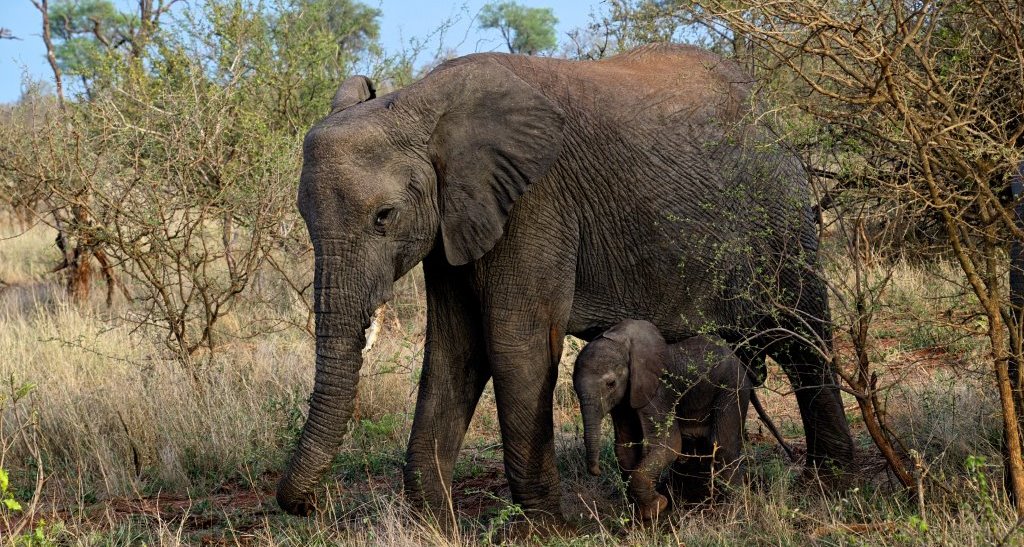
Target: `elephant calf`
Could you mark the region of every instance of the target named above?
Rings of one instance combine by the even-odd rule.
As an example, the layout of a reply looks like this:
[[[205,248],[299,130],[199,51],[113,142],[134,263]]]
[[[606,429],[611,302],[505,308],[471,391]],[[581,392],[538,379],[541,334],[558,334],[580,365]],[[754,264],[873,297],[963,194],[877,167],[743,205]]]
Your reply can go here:
[[[611,412],[615,434],[615,452],[620,468],[628,482],[628,491],[643,518],[653,518],[668,506],[668,500],[654,489],[661,473],[681,455],[711,458],[714,475],[733,485],[742,480],[741,463],[742,430],[753,387],[744,367],[722,340],[707,336],[695,336],[669,346],[654,325],[647,321],[627,320],[619,323],[588,344],[576,360],[573,381],[583,415],[587,459],[590,474],[599,475],[600,426],[604,416]]]

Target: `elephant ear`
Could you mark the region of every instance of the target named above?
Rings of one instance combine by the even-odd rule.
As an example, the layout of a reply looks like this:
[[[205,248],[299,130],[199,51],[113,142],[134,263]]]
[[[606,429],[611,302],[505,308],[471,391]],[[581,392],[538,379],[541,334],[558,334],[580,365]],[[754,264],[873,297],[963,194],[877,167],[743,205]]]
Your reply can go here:
[[[637,409],[647,406],[655,395],[659,386],[660,379],[665,370],[668,353],[667,344],[655,325],[647,321],[635,320],[626,320],[601,335],[625,345],[629,353],[630,367],[630,404],[632,408]]]
[[[376,97],[376,90],[372,81],[366,76],[356,75],[358,76],[352,76],[343,81],[336,93],[332,101],[331,110],[332,114]]]
[[[482,59],[444,68],[437,76],[447,83],[436,88],[444,105],[429,139],[429,150],[438,178],[442,238],[447,259],[453,265],[462,265],[477,259],[492,249],[502,235],[513,203],[524,193],[529,185],[544,176],[558,157],[562,143],[563,113],[556,105],[527,83],[492,59]]]

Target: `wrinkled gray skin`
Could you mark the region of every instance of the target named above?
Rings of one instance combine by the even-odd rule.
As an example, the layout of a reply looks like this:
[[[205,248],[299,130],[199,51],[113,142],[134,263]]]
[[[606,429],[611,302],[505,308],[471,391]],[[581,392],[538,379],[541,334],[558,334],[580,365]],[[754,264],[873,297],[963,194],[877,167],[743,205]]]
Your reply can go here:
[[[752,383],[744,366],[719,337],[694,336],[675,344],[668,345],[653,324],[643,320],[626,320],[616,325],[588,344],[577,358],[572,382],[580,402],[588,467],[591,474],[599,475],[601,423],[605,415],[611,414],[614,422],[616,459],[641,518],[654,519],[668,504],[668,500],[654,489],[662,473],[682,455],[703,456],[711,459],[714,477],[734,486],[742,481],[741,449],[746,412],[751,395]]]
[[[671,343],[710,327],[734,344],[745,339],[743,358],[757,368],[767,353],[782,365],[797,390],[812,463],[851,461],[853,447],[832,371],[816,352],[796,342],[796,337],[829,340],[826,292],[815,264],[816,240],[805,177],[796,158],[776,145],[768,132],[745,125],[750,85],[738,67],[700,49],[669,45],[644,47],[606,60],[587,62],[498,54],[476,54],[446,62],[413,85],[379,98],[366,78],[354,76],[340,86],[332,113],[307,133],[297,202],[315,249],[316,372],[308,419],[276,495],[282,508],[294,514],[309,514],[314,490],[342,440],[353,409],[365,335],[373,311],[390,297],[393,281],[422,261],[427,293],[427,325],[425,355],[405,469],[405,489],[414,504],[445,508],[456,457],[484,385],[493,379],[508,479],[514,501],[536,515],[559,516],[560,487],[554,456],[552,398],[564,335],[590,338],[628,317],[648,317]]]

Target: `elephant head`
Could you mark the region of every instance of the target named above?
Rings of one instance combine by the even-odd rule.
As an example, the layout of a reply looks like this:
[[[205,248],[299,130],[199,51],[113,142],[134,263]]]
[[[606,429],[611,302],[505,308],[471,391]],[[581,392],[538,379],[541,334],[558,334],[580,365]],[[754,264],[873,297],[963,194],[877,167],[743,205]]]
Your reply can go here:
[[[492,56],[472,56],[439,67],[414,85],[378,98],[371,80],[359,75],[346,80],[335,95],[331,113],[308,132],[304,142],[304,157],[297,202],[315,250],[314,305],[316,317],[316,369],[308,416],[299,441],[278,487],[277,498],[282,508],[294,514],[307,514],[312,511],[311,495],[341,442],[352,412],[365,339],[372,312],[390,297],[393,282],[438,247],[451,265],[463,265],[484,256],[501,237],[513,202],[550,169],[561,149],[563,115],[557,106]]]
[[[584,439],[589,472],[594,475],[600,475],[599,455],[601,422],[611,409],[623,402],[628,390],[630,407],[636,409],[645,407],[654,395],[665,364],[667,344],[654,325],[646,321],[628,320],[619,323],[585,346],[577,358],[573,375],[573,385],[580,402],[584,426]]]

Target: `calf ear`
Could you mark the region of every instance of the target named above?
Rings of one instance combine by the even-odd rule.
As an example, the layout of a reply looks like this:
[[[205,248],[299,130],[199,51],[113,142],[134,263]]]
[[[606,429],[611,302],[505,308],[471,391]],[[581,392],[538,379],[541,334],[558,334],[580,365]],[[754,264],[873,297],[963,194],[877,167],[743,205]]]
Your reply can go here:
[[[655,325],[646,321],[628,320],[622,322],[603,334],[604,337],[623,343],[627,348],[630,364],[630,404],[632,408],[637,409],[647,406],[655,395],[665,369],[668,352],[667,344]]]

